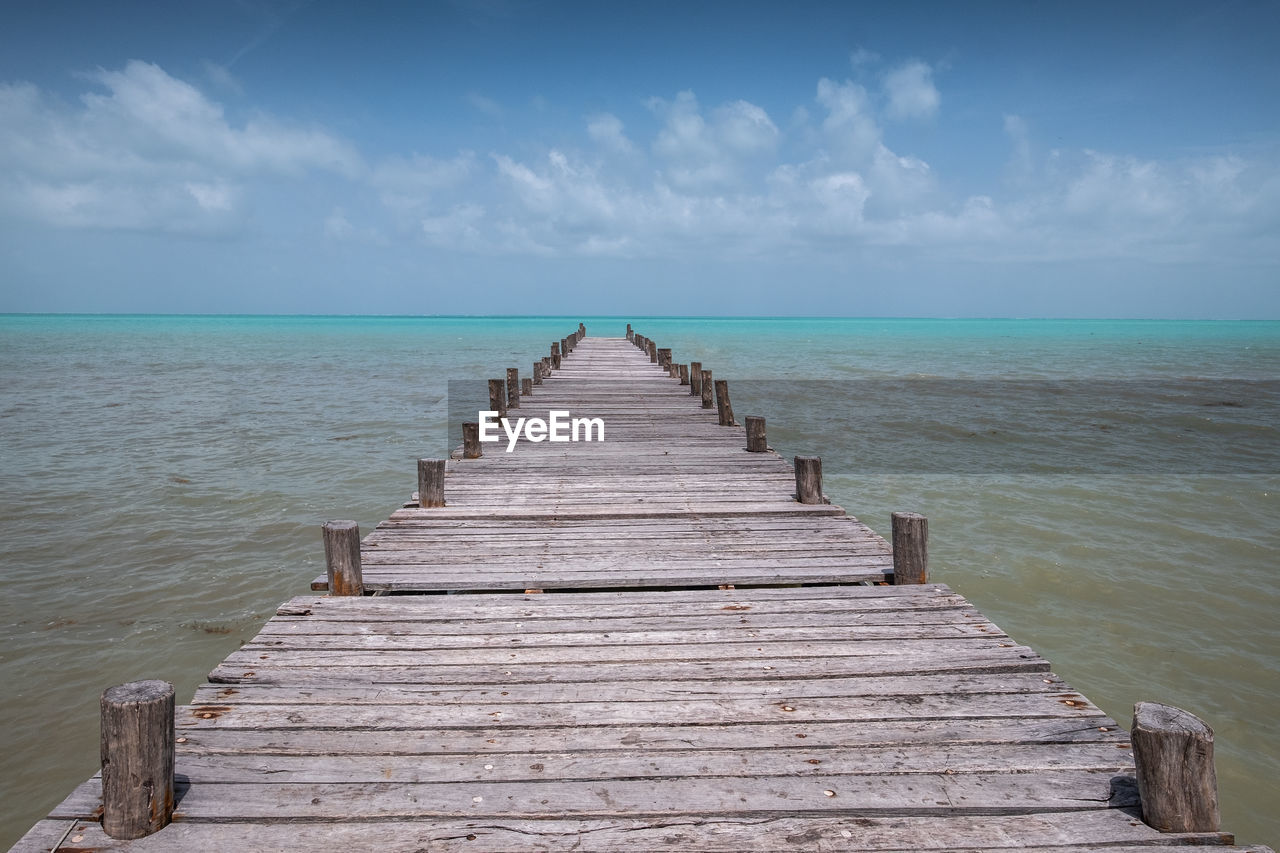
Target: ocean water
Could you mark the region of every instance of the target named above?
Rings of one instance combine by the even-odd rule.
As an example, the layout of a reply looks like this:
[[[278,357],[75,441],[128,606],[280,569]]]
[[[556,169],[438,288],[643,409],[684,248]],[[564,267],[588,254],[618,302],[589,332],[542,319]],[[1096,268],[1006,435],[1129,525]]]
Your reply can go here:
[[[5,594],[0,600],[0,716],[0,845],[7,846],[97,766],[97,696],[106,686],[138,678],[168,678],[184,702],[205,674],[323,569],[319,524],[329,518],[356,518],[367,529],[388,515],[414,489],[414,460],[458,443],[448,418],[447,381],[487,378],[514,364],[523,372],[582,319],[591,334],[623,335],[626,323],[729,380],[735,411],[767,416],[770,442],[780,453],[820,453],[829,497],[883,533],[892,509],[917,510],[930,517],[932,578],[952,585],[1124,725],[1136,700],[1166,701],[1202,715],[1215,729],[1224,826],[1246,842],[1280,841],[1276,780],[1280,777],[1280,568],[1280,323],[980,320],[0,316],[0,548]]]

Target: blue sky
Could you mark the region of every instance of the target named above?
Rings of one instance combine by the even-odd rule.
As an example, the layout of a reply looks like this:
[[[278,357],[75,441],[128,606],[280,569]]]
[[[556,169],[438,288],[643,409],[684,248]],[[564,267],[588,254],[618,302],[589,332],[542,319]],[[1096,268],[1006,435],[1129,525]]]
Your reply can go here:
[[[586,3],[501,0],[354,5],[334,2],[47,2],[0,6],[0,310],[113,312],[734,314],[763,315],[1213,317],[1280,318],[1280,4],[1273,2]]]

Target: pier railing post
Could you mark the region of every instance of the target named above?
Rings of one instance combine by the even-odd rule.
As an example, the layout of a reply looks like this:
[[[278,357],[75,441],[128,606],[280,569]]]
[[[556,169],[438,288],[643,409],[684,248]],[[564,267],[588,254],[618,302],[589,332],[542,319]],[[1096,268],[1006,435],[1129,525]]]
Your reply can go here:
[[[170,823],[175,805],[175,694],[172,684],[159,680],[144,680],[107,688],[100,698],[100,734],[103,813],[102,828],[109,837],[125,840],[139,839],[158,831]]]
[[[560,351],[562,359],[573,351],[569,340],[567,337],[560,340]]]
[[[690,396],[701,397],[701,362],[694,361],[689,364],[690,388]]]
[[[515,409],[520,407],[520,394],[519,375],[518,368],[511,367],[506,369],[506,387],[509,409]]]
[[[489,380],[489,410],[498,412],[498,418],[506,417],[507,407],[506,403],[507,399],[506,386],[504,379],[497,378]]]
[[[632,326],[629,322],[626,326],[626,338],[628,341],[632,341],[634,337]]]
[[[362,570],[360,551],[360,536],[357,522],[348,520],[338,520],[325,523],[322,529],[325,553],[329,595],[334,596],[363,596]]]
[[[701,407],[708,410],[714,406],[713,395],[714,389],[712,371],[704,369],[701,373],[700,396],[701,394]]]
[[[672,352],[671,348],[657,348],[658,364],[665,370],[669,369]]]
[[[727,380],[715,380],[714,387],[719,426],[736,426],[727,386]]]
[[[479,426],[478,422],[468,422],[462,424],[463,448],[463,459],[470,459],[479,458],[482,456],[481,445],[479,438]]]
[[[796,486],[796,499],[803,504],[819,504],[823,503],[821,458],[817,456],[794,456],[794,467]]]
[[[446,464],[444,459],[418,459],[418,468],[419,506],[423,508],[441,507],[445,506],[444,487]]]
[[[678,368],[680,381],[680,385],[688,385],[690,381],[689,365],[684,363],[679,363]]]
[[[531,396],[533,392],[533,379],[530,377],[525,377],[521,379],[521,394],[524,396]]]
[[[892,548],[895,585],[922,584],[927,583],[927,570],[928,562],[927,553],[928,525],[926,517],[917,513],[907,512],[895,512],[891,514],[892,528]]]
[[[1218,832],[1220,824],[1212,729],[1195,715],[1175,707],[1156,703],[1139,702],[1135,704],[1131,738],[1143,818],[1148,825],[1162,832]]]
[[[757,416],[746,416],[745,423],[747,444],[746,449],[750,452],[767,452],[766,423],[765,418]]]
[[[542,361],[535,361],[533,364],[531,382],[532,385],[538,385],[542,384]]]

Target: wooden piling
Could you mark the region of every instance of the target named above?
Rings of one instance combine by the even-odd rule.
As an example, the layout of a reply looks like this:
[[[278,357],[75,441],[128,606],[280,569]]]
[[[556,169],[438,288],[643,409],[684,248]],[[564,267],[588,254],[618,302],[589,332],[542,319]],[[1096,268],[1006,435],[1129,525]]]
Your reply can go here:
[[[634,334],[632,326],[629,322],[626,326],[626,339],[631,342],[634,338]]]
[[[718,421],[720,426],[736,426],[727,386],[727,380],[715,380],[714,385],[715,401],[718,413]]]
[[[103,831],[113,838],[127,840],[142,838],[163,829],[171,820],[175,805],[174,779],[175,771],[175,694],[172,684],[158,680],[143,680],[108,688],[100,698],[100,735]]]
[[[542,385],[542,362],[540,361],[533,362],[531,384],[534,385]]]
[[[363,585],[360,546],[360,534],[357,522],[349,520],[336,520],[325,523],[321,529],[324,544],[329,594],[333,596],[363,596]]]
[[[651,363],[657,363],[658,361],[657,343],[651,340],[648,343],[648,351]]]
[[[701,382],[702,378],[701,369],[701,362],[695,361],[690,363],[689,367],[690,383],[690,396],[701,397]]]
[[[561,366],[561,356],[560,343],[553,341],[550,346],[550,356],[552,368],[558,370]]]
[[[463,446],[463,459],[470,459],[480,458],[482,456],[481,445],[479,438],[479,426],[478,422],[467,422],[462,424]]]
[[[445,506],[444,487],[446,464],[444,459],[418,459],[418,468],[419,507],[425,508]]]
[[[701,371],[701,383],[700,387],[701,403],[701,407],[708,410],[714,406],[714,402],[713,398],[714,390],[712,371],[705,369]]]
[[[671,348],[657,348],[658,364],[664,369],[669,369],[671,361],[672,352]]]
[[[679,384],[683,386],[690,383],[689,365],[681,362],[678,366],[680,382]]]
[[[926,516],[911,512],[895,512],[891,514],[892,532],[892,547],[894,570],[894,584],[898,585],[927,583],[927,551],[928,525]]]
[[[747,445],[746,449],[750,452],[767,452],[766,423],[765,418],[757,416],[745,416]]]
[[[520,406],[520,392],[519,373],[516,367],[511,367],[506,369],[506,386],[508,409],[518,409]]]
[[[498,418],[505,417],[507,410],[506,400],[507,402],[506,384],[504,379],[497,378],[489,380],[489,410],[498,412]]]
[[[803,504],[823,504],[821,458],[817,456],[794,456],[794,466],[797,501]]]
[[[521,393],[525,396],[531,396],[533,392],[533,379],[530,377],[524,377],[521,381]]]
[[[1162,832],[1217,832],[1220,823],[1212,729],[1196,716],[1179,708],[1156,703],[1140,702],[1135,704],[1131,738],[1144,823]]]

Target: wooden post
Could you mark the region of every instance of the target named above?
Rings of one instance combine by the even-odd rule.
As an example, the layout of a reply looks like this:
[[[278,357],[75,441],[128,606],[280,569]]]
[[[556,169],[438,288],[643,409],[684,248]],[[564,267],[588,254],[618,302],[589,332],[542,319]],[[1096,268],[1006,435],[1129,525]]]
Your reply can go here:
[[[747,451],[752,452],[767,452],[766,423],[765,418],[757,416],[746,416],[745,421],[746,425]]]
[[[362,571],[360,549],[360,535],[357,522],[348,520],[338,520],[325,523],[322,528],[325,553],[329,595],[334,596],[363,596]]]
[[[679,371],[680,385],[688,385],[690,381],[689,365],[684,363],[678,364]]]
[[[705,369],[701,371],[701,384],[700,388],[701,400],[701,407],[705,409],[710,409],[714,406],[713,398],[714,386],[713,384],[712,371]]]
[[[463,459],[470,459],[482,457],[481,444],[479,440],[479,426],[478,422],[468,422],[462,424],[463,446]]]
[[[629,322],[626,326],[626,339],[631,342],[634,338],[634,334],[632,326]]]
[[[498,412],[498,418],[506,417],[507,409],[506,403],[507,397],[506,392],[505,379],[489,379],[489,410]]]
[[[714,387],[719,426],[736,426],[727,386],[727,380],[715,380]]]
[[[824,503],[822,488],[821,458],[817,456],[794,456],[794,463],[797,500],[803,504],[819,504]]]
[[[568,338],[562,338],[560,342],[560,351],[562,359],[571,352],[571,348],[569,344]]]
[[[659,365],[664,369],[668,369],[671,362],[672,351],[671,348],[660,348],[657,351]]]
[[[658,358],[656,342],[650,340],[648,343],[648,351],[651,363],[658,363]]]
[[[418,459],[418,470],[419,506],[423,508],[441,507],[445,506],[444,489],[444,484],[446,464],[444,459]]]
[[[1139,702],[1135,704],[1131,738],[1143,819],[1150,826],[1162,832],[1217,832],[1219,828],[1219,812],[1212,729],[1196,716],[1178,708],[1157,703]]]
[[[928,529],[927,518],[917,513],[907,512],[895,512],[891,514],[892,526],[892,547],[895,585],[920,584],[927,583],[927,549]]]
[[[667,366],[669,378],[679,379],[680,375],[679,366],[674,363],[669,361]]]
[[[174,809],[175,741],[175,694],[172,684],[159,680],[144,680],[107,688],[100,698],[100,744],[103,811],[102,829],[109,837],[125,840],[138,839],[159,831],[170,823]]]
[[[701,362],[694,361],[690,363],[689,367],[690,381],[690,396],[701,397]]]
[[[520,398],[519,375],[517,368],[512,367],[506,369],[506,389],[509,409],[516,409],[520,407]]]
[[[533,362],[531,385],[538,385],[542,384],[542,362],[540,361]]]
[[[521,380],[521,393],[525,396],[531,396],[533,392],[533,379],[529,377],[526,377]]]

